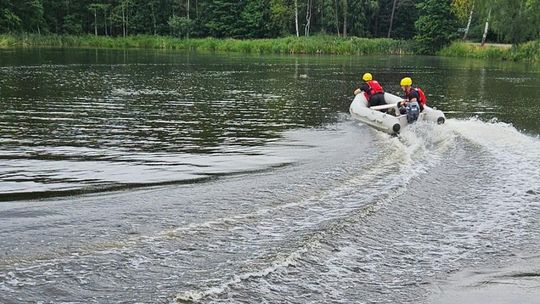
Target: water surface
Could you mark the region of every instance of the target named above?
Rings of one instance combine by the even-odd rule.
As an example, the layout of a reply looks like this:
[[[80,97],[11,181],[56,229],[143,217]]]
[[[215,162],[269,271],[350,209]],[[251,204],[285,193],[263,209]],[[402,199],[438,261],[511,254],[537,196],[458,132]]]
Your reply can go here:
[[[535,278],[540,271],[534,263],[524,267],[519,260],[537,256],[540,210],[540,126],[535,118],[540,114],[537,93],[540,80],[538,67],[524,64],[429,57],[254,56],[186,53],[148,50],[0,49],[0,268],[0,302],[91,303],[113,302],[294,303],[443,303],[447,294],[476,299],[466,289],[492,277],[508,277],[534,295],[539,293],[520,278]],[[448,121],[442,126],[420,123],[394,138],[349,119],[348,108],[355,85],[364,71],[371,71],[390,93],[398,91],[399,80],[408,73],[427,94],[428,103],[446,112]],[[455,283],[464,276],[469,278],[467,287]],[[468,270],[486,275],[478,277],[468,275]],[[523,304],[539,297],[521,297]]]

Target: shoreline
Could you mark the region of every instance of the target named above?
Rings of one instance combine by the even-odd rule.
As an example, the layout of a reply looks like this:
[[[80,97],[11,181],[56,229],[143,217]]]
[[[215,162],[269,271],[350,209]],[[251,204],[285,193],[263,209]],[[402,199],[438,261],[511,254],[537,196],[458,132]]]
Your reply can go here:
[[[410,41],[381,38],[374,39],[351,37],[346,38],[334,36],[290,37],[271,39],[248,39],[242,40],[229,38],[225,39],[207,38],[181,39],[165,36],[154,36],[142,35],[123,37],[97,36],[60,36],[56,35],[44,36],[32,34],[8,35],[0,35],[0,48],[27,47],[68,47],[118,48],[155,49],[187,50],[263,54],[310,54],[315,55],[319,54],[336,55],[413,55],[412,47],[413,43]]]
[[[158,36],[140,35],[123,37],[97,36],[90,35],[78,36],[23,34],[18,35],[6,34],[0,34],[0,49],[43,47],[80,48],[131,49],[191,50],[196,51],[254,54],[292,54],[325,55],[418,55],[415,51],[415,40],[398,40],[383,38],[372,38],[342,37],[327,35],[320,35],[308,37],[297,37],[293,36],[271,39],[247,39],[243,40],[229,38],[225,39],[207,38],[182,39],[165,36]],[[481,46],[476,43],[457,41],[437,52],[436,56],[500,60],[504,61],[529,62],[540,62],[540,39],[517,45],[508,45],[488,44]]]
[[[540,40],[536,40],[517,45],[493,44],[488,44],[481,46],[481,44],[462,41],[456,41],[439,51],[436,55],[447,57],[457,57],[481,59],[490,59],[510,61],[540,62]]]

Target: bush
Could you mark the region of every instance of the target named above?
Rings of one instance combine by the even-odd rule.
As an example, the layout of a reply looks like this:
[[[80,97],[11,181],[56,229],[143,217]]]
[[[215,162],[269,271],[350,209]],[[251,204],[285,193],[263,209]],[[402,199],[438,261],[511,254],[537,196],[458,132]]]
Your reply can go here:
[[[454,15],[451,10],[450,1],[448,0],[427,0],[417,5],[420,12],[420,18],[414,23],[417,30],[417,35],[414,37],[417,42],[416,47],[416,52],[420,54],[435,54],[437,51],[450,44],[453,39],[457,38],[458,23]]]
[[[465,57],[485,59],[494,59],[522,61],[540,62],[540,40],[536,40],[508,48],[497,46],[491,46],[487,45],[483,46],[476,44],[461,42],[455,42],[448,46],[437,53],[442,56],[457,57]]]

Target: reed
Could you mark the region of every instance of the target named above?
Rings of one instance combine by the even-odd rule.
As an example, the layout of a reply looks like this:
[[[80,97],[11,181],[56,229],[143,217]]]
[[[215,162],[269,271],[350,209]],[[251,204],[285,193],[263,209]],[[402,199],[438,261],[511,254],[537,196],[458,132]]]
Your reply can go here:
[[[142,35],[123,37],[113,37],[88,35],[84,36],[72,36],[21,34],[15,35],[5,34],[0,36],[0,47],[71,47],[94,48],[137,48],[191,50],[205,52],[227,52],[269,54],[323,54],[346,55],[395,55],[414,54],[414,41],[375,38],[341,37],[326,35],[319,35],[308,37],[296,37],[292,36],[273,39],[221,39],[209,38],[181,39],[165,36],[156,36]],[[461,42],[456,42],[438,52],[438,55],[444,56],[540,62],[540,40],[537,40],[510,47],[487,45],[482,47],[477,44]]]
[[[199,39],[179,39],[170,37],[141,35],[125,37],[111,37],[86,35],[80,36],[36,35],[32,34],[11,35],[0,35],[0,47],[81,47],[104,48],[142,48],[194,50],[216,52],[231,52],[269,54],[328,54],[351,55],[379,55],[402,54],[412,54],[411,42],[391,39],[372,39],[351,37],[347,38],[331,36],[293,37],[288,37],[272,39],[252,39],[246,40],[205,38]]]

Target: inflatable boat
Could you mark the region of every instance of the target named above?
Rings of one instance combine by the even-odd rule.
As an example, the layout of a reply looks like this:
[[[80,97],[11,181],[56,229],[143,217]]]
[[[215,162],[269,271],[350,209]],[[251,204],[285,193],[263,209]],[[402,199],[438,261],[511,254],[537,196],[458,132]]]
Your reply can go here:
[[[391,134],[397,134],[402,130],[409,125],[406,114],[397,116],[380,111],[385,110],[399,114],[398,103],[404,99],[398,96],[385,92],[384,94],[385,100],[387,104],[379,106],[369,107],[364,93],[363,92],[356,95],[350,106],[350,113],[353,118],[378,130]],[[423,110],[419,115],[418,120],[427,121],[439,124],[443,124],[445,121],[445,116],[443,112],[425,105]],[[389,110],[394,108],[395,110]]]

